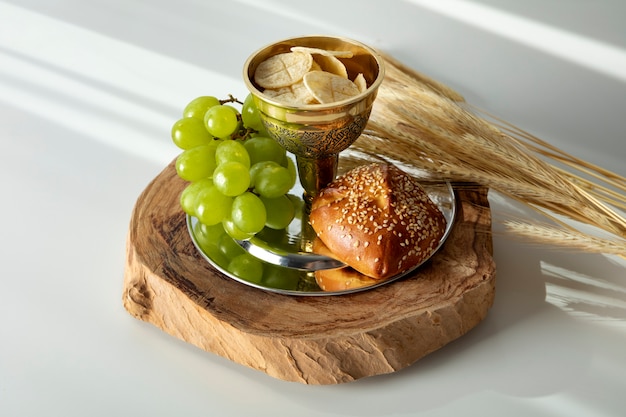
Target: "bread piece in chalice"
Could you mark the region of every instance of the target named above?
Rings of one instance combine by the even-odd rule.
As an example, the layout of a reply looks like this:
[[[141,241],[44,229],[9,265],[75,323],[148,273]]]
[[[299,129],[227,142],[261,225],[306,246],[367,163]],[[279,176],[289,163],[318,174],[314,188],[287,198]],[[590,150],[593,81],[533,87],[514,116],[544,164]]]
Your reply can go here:
[[[446,230],[446,219],[416,179],[392,164],[374,163],[355,168],[330,183],[312,200],[310,222],[318,237],[334,256],[365,276],[379,280],[386,279],[407,271],[420,264],[435,251]]]

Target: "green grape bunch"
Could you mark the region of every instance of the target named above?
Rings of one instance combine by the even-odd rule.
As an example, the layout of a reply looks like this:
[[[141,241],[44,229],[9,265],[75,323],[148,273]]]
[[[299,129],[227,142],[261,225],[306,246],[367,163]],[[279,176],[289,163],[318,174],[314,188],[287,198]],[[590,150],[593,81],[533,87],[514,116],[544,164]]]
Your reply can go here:
[[[295,164],[282,146],[268,136],[251,95],[247,95],[243,103],[231,96],[223,101],[211,96],[202,96],[194,99],[184,108],[182,117],[173,124],[171,134],[174,144],[182,150],[175,162],[176,174],[188,183],[179,198],[182,211],[196,218],[203,227],[220,230],[215,236],[225,234],[234,240],[248,240],[265,228],[278,230],[285,229],[297,214],[294,199],[289,194],[297,179]],[[238,257],[232,271],[248,271],[242,274],[250,275],[253,270],[257,280],[258,270],[247,257]],[[206,250],[213,250],[220,245],[215,241],[212,246]],[[241,110],[236,109],[235,105],[241,105]]]

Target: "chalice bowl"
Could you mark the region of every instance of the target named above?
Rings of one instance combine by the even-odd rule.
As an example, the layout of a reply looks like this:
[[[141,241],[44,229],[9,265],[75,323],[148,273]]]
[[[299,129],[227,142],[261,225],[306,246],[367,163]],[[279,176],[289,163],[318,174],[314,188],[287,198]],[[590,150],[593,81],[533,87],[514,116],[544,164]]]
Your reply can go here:
[[[371,48],[361,43],[341,37],[321,36],[307,36],[278,41],[259,50],[250,56],[244,66],[244,80],[247,87],[252,94],[262,121],[269,135],[291,153],[295,155],[299,178],[304,192],[304,199],[308,204],[336,175],[340,152],[346,149],[360,136],[366,125],[384,73],[382,58]],[[351,53],[351,57],[340,59],[345,66],[349,80],[354,80],[360,73],[365,80],[366,88],[357,95],[336,102],[317,104],[292,104],[283,102],[263,92],[265,90],[255,83],[255,73],[260,64],[275,55],[290,52],[292,47],[315,48],[319,50],[347,52]]]

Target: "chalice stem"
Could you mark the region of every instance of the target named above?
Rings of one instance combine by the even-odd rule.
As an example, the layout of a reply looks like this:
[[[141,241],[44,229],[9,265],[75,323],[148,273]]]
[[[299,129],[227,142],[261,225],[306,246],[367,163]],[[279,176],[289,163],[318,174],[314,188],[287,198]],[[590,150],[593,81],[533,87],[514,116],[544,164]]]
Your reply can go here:
[[[305,252],[313,252],[313,242],[316,237],[316,233],[309,223],[309,216],[311,209],[311,204],[314,197],[327,185],[334,180],[337,172],[338,160],[338,154],[334,154],[321,158],[309,158],[296,156],[297,167],[301,184],[304,190],[303,200],[304,204],[302,216],[301,245],[301,250]]]
[[[319,158],[308,158],[301,156],[296,156],[297,165],[300,182],[304,190],[304,199],[308,207],[316,195],[336,177],[339,154],[333,154]]]

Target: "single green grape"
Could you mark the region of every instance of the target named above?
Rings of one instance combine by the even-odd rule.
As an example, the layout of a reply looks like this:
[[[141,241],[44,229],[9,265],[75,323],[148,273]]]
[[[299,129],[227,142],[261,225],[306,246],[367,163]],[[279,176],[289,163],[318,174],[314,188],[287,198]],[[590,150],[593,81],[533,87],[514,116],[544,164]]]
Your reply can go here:
[[[242,241],[247,240],[255,236],[255,233],[250,233],[242,231],[239,227],[235,225],[235,224],[230,216],[229,216],[222,221],[223,227],[228,236],[229,236],[233,239]]]
[[[293,185],[292,177],[288,169],[279,165],[280,166],[267,166],[260,170],[256,175],[254,181],[254,191],[263,197],[270,198],[275,198],[285,194],[290,190]]]
[[[197,205],[196,202],[197,197],[202,190],[207,187],[213,184],[212,180],[208,178],[204,178],[202,179],[188,184],[182,192],[179,199],[181,207],[185,213],[192,216],[196,216],[195,210]]]
[[[245,192],[250,187],[250,178],[249,169],[241,163],[233,161],[228,161],[218,165],[213,172],[213,181],[216,187],[226,196],[235,197]]]
[[[295,208],[290,198],[284,194],[275,198],[270,198],[260,197],[266,209],[266,226],[272,229],[284,229],[289,225],[295,216]]]
[[[247,281],[255,283],[259,283],[263,276],[263,265],[260,260],[247,253],[235,257],[231,260],[226,269],[231,273],[236,276]]]
[[[208,245],[200,249],[216,264],[223,269],[227,269],[229,262],[230,264],[230,259],[223,254],[222,253],[217,245]]]
[[[222,222],[223,219],[228,216],[231,210],[233,202],[232,197],[226,196],[219,191],[217,187],[213,184],[204,188],[198,195],[196,199],[196,203],[195,214],[199,221],[209,226]]]
[[[264,267],[264,274],[261,283],[267,287],[288,290],[296,290],[300,279],[299,272],[291,268],[281,267],[269,264],[265,264]]]
[[[171,130],[171,137],[175,145],[181,149],[186,150],[210,143],[212,141],[212,137],[206,129],[202,120],[191,117],[189,118],[182,118],[175,122]]]
[[[243,145],[249,153],[251,166],[258,162],[265,161],[272,161],[280,163],[286,158],[286,151],[278,142],[268,137],[256,136],[246,140]]]
[[[216,166],[215,154],[216,150],[216,141],[212,141],[211,143],[186,150],[181,153],[176,159],[175,166],[178,176],[187,181],[196,181],[205,178],[211,177]]]
[[[260,116],[258,109],[254,101],[254,96],[250,93],[243,102],[242,109],[241,113],[243,122],[245,127],[253,129],[257,131],[264,130],[264,127],[262,122]]]
[[[224,140],[219,143],[216,149],[215,157],[217,165],[230,161],[242,163],[246,168],[250,168],[250,157],[244,145],[240,141],[232,140]]]
[[[223,226],[221,222],[213,225],[207,225],[200,222],[196,222],[194,226],[194,234],[198,242],[203,243],[216,245],[220,242],[221,237],[225,235],[225,231]]]
[[[239,119],[238,121],[239,112],[234,107],[226,105],[220,105],[218,106],[214,106],[208,109],[204,117],[205,126],[209,133],[215,137],[227,139],[236,132],[239,126]]]
[[[250,167],[250,187],[254,187],[255,185],[256,179],[259,173],[260,172],[267,167],[277,167],[281,166],[277,163],[273,161],[262,161],[256,163]]]
[[[234,224],[242,231],[248,233],[256,233],[262,230],[266,223],[267,215],[264,204],[258,196],[250,192],[246,192],[234,198],[232,205],[231,216]]]
[[[186,105],[183,111],[183,117],[188,118],[196,118],[200,120],[200,121],[204,121],[204,117],[209,108],[220,105],[220,101],[216,97],[210,96],[201,96],[194,99]]]
[[[233,258],[242,254],[247,253],[232,237],[225,233],[220,239],[217,245],[221,253],[229,259],[233,259]]]
[[[201,251],[206,255],[214,262],[225,269],[230,261],[220,249],[219,245],[220,241],[220,232],[223,236],[225,233],[223,227],[219,224],[212,226],[207,226],[199,222],[195,222],[193,229],[193,232],[196,243]]]

